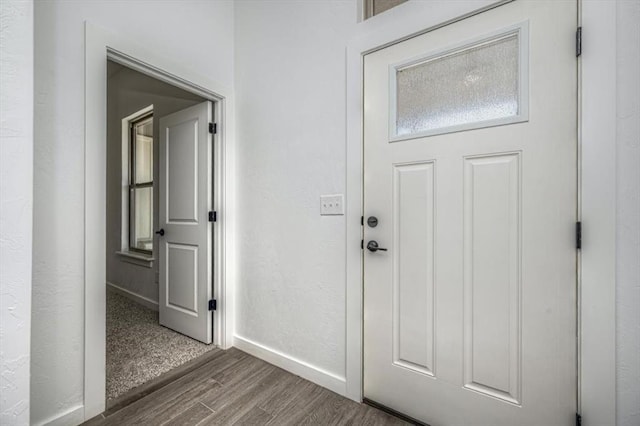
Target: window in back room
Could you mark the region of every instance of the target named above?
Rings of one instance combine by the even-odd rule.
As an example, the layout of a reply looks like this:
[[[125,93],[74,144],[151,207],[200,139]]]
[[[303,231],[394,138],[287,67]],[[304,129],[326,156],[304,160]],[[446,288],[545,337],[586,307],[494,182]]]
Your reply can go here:
[[[149,111],[130,121],[129,144],[129,250],[151,254],[153,245],[153,112]]]

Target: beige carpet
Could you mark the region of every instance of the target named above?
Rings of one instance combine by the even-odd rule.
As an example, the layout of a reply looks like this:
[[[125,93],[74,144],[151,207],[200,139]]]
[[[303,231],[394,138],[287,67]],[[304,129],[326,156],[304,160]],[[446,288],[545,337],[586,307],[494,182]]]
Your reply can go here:
[[[215,348],[215,345],[207,345],[159,325],[158,313],[111,291],[107,291],[106,382],[107,399],[111,400],[142,384]]]

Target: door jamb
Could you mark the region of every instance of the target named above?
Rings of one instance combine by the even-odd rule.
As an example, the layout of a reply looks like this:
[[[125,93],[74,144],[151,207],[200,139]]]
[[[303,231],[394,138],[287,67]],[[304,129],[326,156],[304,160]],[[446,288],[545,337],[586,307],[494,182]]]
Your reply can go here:
[[[579,202],[577,216],[582,220],[585,236],[579,257],[578,284],[578,409],[585,425],[615,425],[615,255],[615,179],[616,101],[615,32],[616,2],[578,0],[579,21],[585,28],[587,46],[579,60],[578,140]],[[363,235],[361,220],[363,214],[363,83],[364,55],[512,1],[459,1],[435,0],[428,2],[407,2],[394,8],[393,13],[384,14],[359,24],[368,26],[366,33],[348,44],[347,54],[346,244],[346,394],[351,399],[363,401],[363,253],[360,246]],[[602,209],[603,204],[612,208]]]
[[[218,134],[213,135],[214,163],[213,203],[219,219],[214,223],[213,256],[213,295],[218,301],[218,308],[214,313],[213,344],[225,349],[233,346],[233,280],[234,274],[233,239],[234,223],[233,218],[235,190],[232,177],[234,172],[234,156],[233,93],[231,89],[172,61],[165,52],[153,52],[120,35],[85,22],[85,210],[84,249],[85,256],[84,353],[84,420],[89,419],[105,411],[106,309],[106,152],[107,60],[113,61],[214,102],[214,120],[218,125]]]

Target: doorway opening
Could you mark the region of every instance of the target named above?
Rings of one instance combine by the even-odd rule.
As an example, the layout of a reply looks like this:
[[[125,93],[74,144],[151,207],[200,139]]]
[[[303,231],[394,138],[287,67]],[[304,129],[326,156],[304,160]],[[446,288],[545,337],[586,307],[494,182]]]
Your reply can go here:
[[[210,145],[213,135],[208,132],[209,123],[214,123],[213,104],[206,98],[112,61],[107,61],[106,191],[106,404],[108,408],[136,393],[141,386],[199,358],[218,350],[213,343],[212,313],[207,309],[213,294],[213,224],[201,219],[213,208],[213,152]],[[206,234],[204,245],[191,241],[184,242],[184,233],[170,223],[188,220],[180,209],[189,202],[194,214],[188,226]],[[180,123],[193,123],[192,110],[204,110],[206,133],[190,126],[194,132],[181,134]],[[178,127],[167,125],[168,121],[177,117]],[[181,264],[193,261],[191,272]],[[204,255],[197,258],[188,255],[198,251]],[[198,167],[202,155],[205,167]],[[192,158],[191,163],[185,159],[185,153]],[[177,312],[187,319],[174,317]],[[189,179],[178,181],[181,176]]]
[[[84,298],[85,304],[84,331],[84,419],[90,419],[106,410],[106,299],[107,217],[107,94],[108,62],[113,62],[200,97],[207,101],[188,108],[196,108],[200,114],[195,120],[202,124],[197,128],[198,136],[208,134],[206,146],[210,147],[210,156],[196,155],[186,157],[203,159],[211,163],[211,167],[198,165],[199,170],[211,170],[211,174],[199,186],[208,192],[206,198],[213,211],[197,210],[203,215],[199,222],[208,223],[213,232],[195,232],[210,238],[206,250],[198,251],[207,258],[199,258],[199,264],[210,267],[205,277],[197,276],[203,290],[194,300],[207,305],[198,307],[198,313],[206,314],[209,321],[203,320],[200,325],[208,327],[204,332],[211,343],[222,349],[231,348],[233,333],[233,290],[226,284],[233,281],[234,263],[233,249],[234,213],[234,187],[232,178],[234,162],[233,125],[233,100],[231,88],[197,72],[186,64],[177,62],[164,52],[155,51],[119,34],[86,22],[85,27],[85,140],[84,147],[85,169],[84,259],[85,275]],[[159,251],[158,262],[163,265],[162,255],[173,238],[167,227],[163,250]],[[175,250],[171,253],[173,261],[182,258]],[[188,364],[171,372],[184,371]],[[211,213],[216,220],[209,223],[208,218]],[[211,188],[202,185],[207,182],[212,182]],[[163,305],[159,298],[158,308]],[[202,356],[195,361],[204,361]],[[162,283],[162,272],[158,280]]]

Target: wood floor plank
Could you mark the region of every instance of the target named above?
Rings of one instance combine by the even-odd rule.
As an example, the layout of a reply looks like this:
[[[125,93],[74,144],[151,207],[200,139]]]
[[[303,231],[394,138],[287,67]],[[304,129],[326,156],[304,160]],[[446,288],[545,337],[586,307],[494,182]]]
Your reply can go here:
[[[213,371],[213,378],[218,382],[224,385],[231,385],[244,379],[245,377],[261,367],[271,365],[264,361],[253,357],[248,357],[228,368],[218,371]],[[212,370],[215,370],[215,366],[213,366]]]
[[[321,397],[321,401],[316,408],[310,411],[305,419],[301,423],[301,425],[345,425],[350,421],[354,420],[358,412],[359,404],[330,391],[326,390],[326,395]]]
[[[285,384],[280,389],[273,392],[263,401],[258,406],[273,415],[281,410],[285,406],[291,402],[302,390],[306,381],[300,377],[289,374],[284,378]]]
[[[285,383],[281,378],[289,374],[278,368],[271,366],[272,370],[268,375],[254,377],[255,381],[247,385],[245,391],[235,397],[227,398],[229,402],[222,407],[218,406],[211,407],[216,410],[216,414],[209,419],[207,424],[225,425],[234,424],[241,418],[269,396],[272,392],[277,391],[279,386],[281,386]]]
[[[231,382],[222,385],[222,389],[218,392],[203,395],[201,402],[213,410],[219,412],[236,401],[240,399],[244,400],[246,395],[249,394],[254,387],[258,386],[259,382],[265,378],[274,371],[276,367],[265,363],[255,364],[255,368],[247,372],[241,380]]]
[[[133,425],[268,425],[272,426],[303,425],[364,425],[368,426],[387,425],[407,425],[397,418],[370,406],[356,403],[317,385],[234,348],[213,356],[206,362],[173,381],[164,385],[132,403],[115,411],[110,411],[106,417],[98,416],[85,424],[90,426]]]
[[[210,409],[199,402],[194,404],[176,416],[175,416],[166,422],[161,424],[164,426],[186,426],[195,425],[205,420],[210,416],[214,414],[214,411],[210,410]]]
[[[269,413],[262,409],[256,406],[254,407],[237,420],[233,425],[242,426],[259,426],[266,425],[270,421],[272,417]]]
[[[199,397],[208,392],[213,388],[222,386],[210,378],[206,378],[208,379],[199,381],[188,387],[178,388],[173,387],[171,395],[163,395],[161,399],[157,400],[142,400],[142,403],[136,403],[119,412],[107,417],[107,424],[111,425],[132,424],[138,424],[157,425],[181,413],[181,411],[199,399]]]
[[[310,411],[314,409],[322,401],[322,397],[326,396],[325,389],[310,382],[305,382],[302,386],[301,391],[287,404],[274,414],[273,419],[267,424],[280,426],[293,425],[297,425],[303,421]]]

